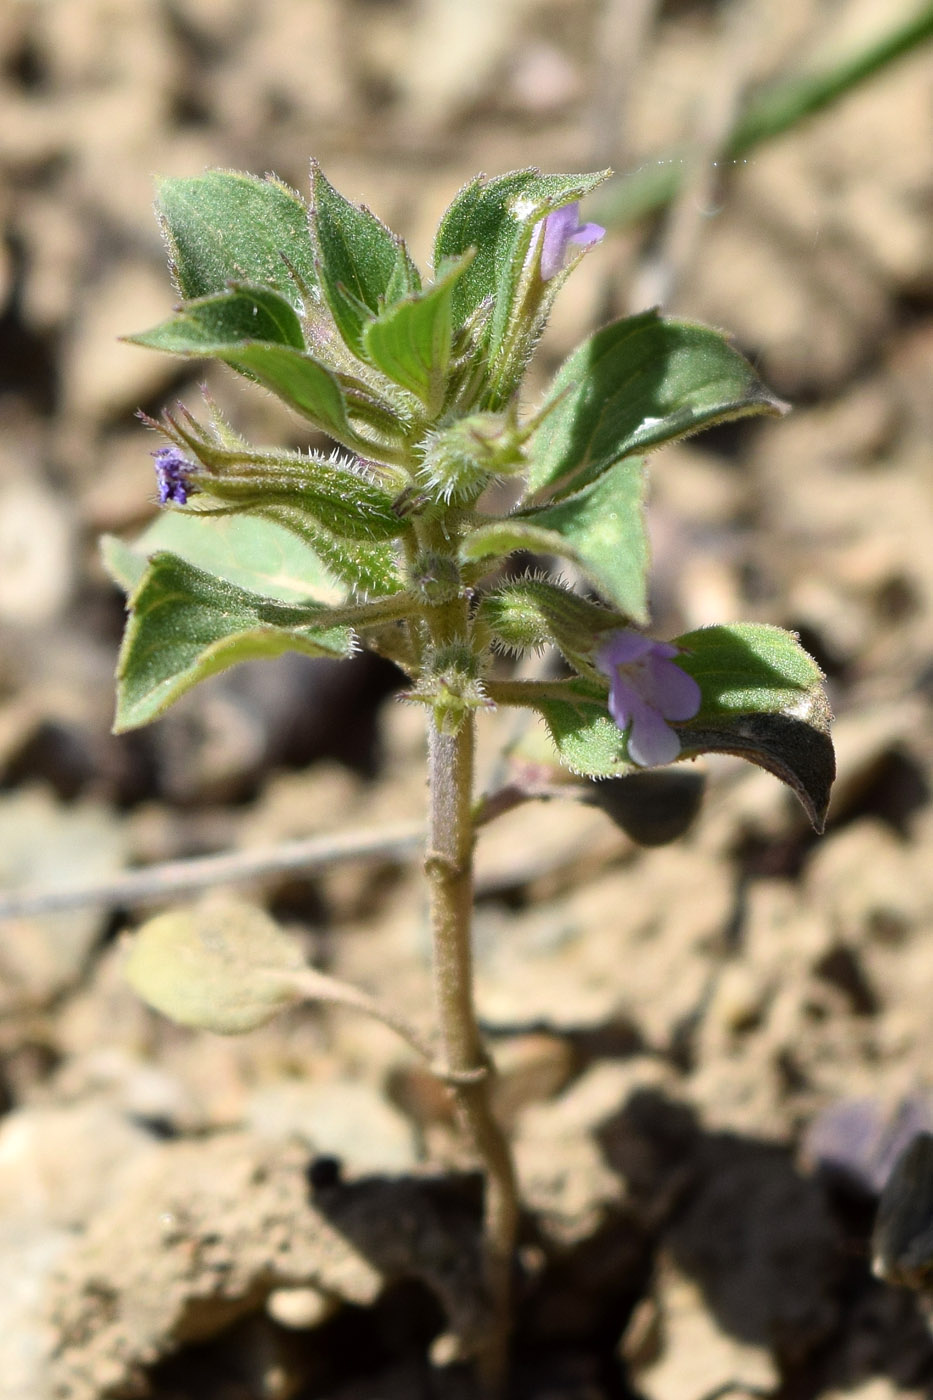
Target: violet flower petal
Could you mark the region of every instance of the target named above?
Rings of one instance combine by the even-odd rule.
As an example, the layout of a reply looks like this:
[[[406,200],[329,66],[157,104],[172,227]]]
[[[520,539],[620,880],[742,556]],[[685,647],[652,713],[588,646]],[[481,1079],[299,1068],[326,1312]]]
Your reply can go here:
[[[573,244],[584,247],[599,241],[605,234],[605,229],[594,223],[579,224],[579,202],[573,202],[547,215],[543,221],[543,233],[540,262],[540,274],[543,281],[548,281],[565,267],[568,245]]]
[[[642,767],[660,766],[674,761],[680,753],[681,745],[678,735],[665,721],[654,707],[643,703],[633,710],[631,729],[628,738],[628,753],[633,762]]]
[[[657,709],[666,720],[682,721],[692,718],[699,710],[702,698],[700,688],[695,679],[670,660],[662,658],[655,654],[650,658],[648,663],[654,682],[653,690]]]
[[[653,642],[652,639],[631,629],[619,629],[606,634],[595,656],[596,667],[610,677],[614,677],[615,667],[628,665],[641,659],[652,652],[655,647],[663,644]]]
[[[650,767],[672,762],[681,750],[680,738],[666,721],[684,721],[696,714],[701,704],[701,692],[698,683],[672,660],[680,653],[672,644],[656,641],[632,629],[616,629],[604,637],[595,655],[595,665],[610,678],[609,712],[616,725],[627,733],[628,754],[632,761],[642,767]]]

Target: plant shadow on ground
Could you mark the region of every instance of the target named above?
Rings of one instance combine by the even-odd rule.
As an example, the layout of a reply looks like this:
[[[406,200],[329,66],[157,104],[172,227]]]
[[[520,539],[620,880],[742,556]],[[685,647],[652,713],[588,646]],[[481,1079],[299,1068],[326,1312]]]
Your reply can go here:
[[[771,1355],[779,1379],[775,1400],[808,1400],[828,1389],[851,1389],[882,1375],[899,1388],[933,1386],[933,1343],[915,1296],[872,1278],[868,1258],[874,1202],[840,1181],[801,1174],[786,1146],[728,1132],[703,1132],[692,1110],[654,1090],[639,1090],[597,1133],[604,1160],[626,1183],[625,1199],[590,1234],[564,1247],[530,1214],[524,1221],[510,1400],[637,1400],[645,1349],[628,1373],[623,1336],[640,1300],[663,1295],[673,1275],[688,1281],[721,1336]],[[476,1393],[468,1365],[432,1366],[428,1353],[451,1328],[468,1334],[483,1324],[476,1244],[482,1182],[476,1174],[342,1180],[338,1162],[322,1157],[309,1167],[309,1200],[388,1282],[373,1306],[342,1306],[317,1329],[288,1330],[257,1310],[208,1342],[184,1348],[151,1372],[152,1394],[162,1400],[243,1400],[268,1393],[276,1363],[298,1381],[287,1393],[301,1400],[473,1400]],[[683,1400],[704,1400],[701,1386]]]

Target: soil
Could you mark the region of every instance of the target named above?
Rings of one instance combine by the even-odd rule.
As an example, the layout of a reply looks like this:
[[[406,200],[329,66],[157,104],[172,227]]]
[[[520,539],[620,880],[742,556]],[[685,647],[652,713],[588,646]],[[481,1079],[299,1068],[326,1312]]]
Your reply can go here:
[[[514,1138],[524,1204],[512,1389],[517,1400],[709,1400],[718,1395],[879,1400],[933,1394],[933,1347],[925,1294],[872,1276],[870,1238],[877,1199],[900,1148],[933,1120],[933,729],[933,466],[933,242],[931,238],[933,61],[926,48],[692,193],[680,207],[680,240],[655,221],[612,233],[570,282],[542,346],[529,397],[586,331],[664,285],[664,309],[725,327],[794,410],[787,419],[734,424],[657,455],[652,483],[654,629],[659,636],[742,617],[795,628],[827,672],[840,770],[825,835],[817,838],[791,795],[768,775],[725,757],[595,792],[600,804],[533,802],[502,817],[478,844],[476,951],[479,1008],[498,1069],[498,1107]],[[714,123],[722,96],[833,58],[917,8],[906,0],[788,0],[731,7],[687,0],[642,7],[582,0],[126,0],[26,0],[0,9],[0,211],[0,874],[3,884],[57,887],[143,864],[422,816],[423,715],[393,699],[399,676],[372,657],[336,664],[293,657],[215,677],[147,732],[112,737],[112,676],[123,611],[96,554],[100,532],[134,533],[155,510],[149,439],[133,415],[196,396],[203,371],[118,342],[167,315],[172,299],[151,207],[153,174],[190,175],[212,166],[269,171],[306,190],[308,157],[406,236],[423,263],[439,212],[477,170],[637,168]],[[475,1252],[481,1184],[440,1089],[389,1031],[348,1011],[302,1008],[241,1039],[177,1029],[137,1002],[122,977],[120,939],[153,905],[10,920],[0,934],[0,1366],[1,1400],[470,1400],[475,1386],[458,1350],[486,1321]],[[418,862],[387,858],[238,888],[300,937],[310,959],[426,1025],[430,972]],[[302,431],[265,396],[208,369],[210,387],[249,438],[298,444]],[[515,717],[483,717],[481,781],[494,788]]]

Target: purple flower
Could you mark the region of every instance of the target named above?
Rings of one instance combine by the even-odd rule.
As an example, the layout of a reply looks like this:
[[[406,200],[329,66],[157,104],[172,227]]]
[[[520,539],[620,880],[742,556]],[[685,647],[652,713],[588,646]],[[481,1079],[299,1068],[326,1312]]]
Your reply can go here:
[[[175,445],[168,445],[159,448],[151,454],[156,460],[156,473],[159,504],[164,505],[170,502],[179,505],[185,505],[193,488],[190,480],[191,474],[197,470],[195,464],[185,457]]]
[[[608,634],[594,657],[597,668],[610,678],[609,711],[618,728],[628,731],[627,746],[630,759],[643,768],[672,762],[680,752],[680,739],[667,722],[691,719],[701,707],[700,685],[671,659],[679,654],[676,646],[653,640],[631,629],[619,629]]]
[[[599,241],[605,236],[605,228],[594,223],[580,224],[579,219],[579,203],[575,202],[554,211],[544,218],[540,262],[540,274],[543,281],[547,281],[562,270],[566,262],[568,246],[572,243],[583,248]]]
[[[897,1160],[919,1133],[928,1132],[933,1126],[931,1103],[926,1095],[914,1091],[893,1105],[871,1097],[838,1100],[819,1111],[805,1132],[802,1146],[804,1159],[811,1166],[837,1177],[841,1177],[868,1194],[879,1195],[891,1174]]]

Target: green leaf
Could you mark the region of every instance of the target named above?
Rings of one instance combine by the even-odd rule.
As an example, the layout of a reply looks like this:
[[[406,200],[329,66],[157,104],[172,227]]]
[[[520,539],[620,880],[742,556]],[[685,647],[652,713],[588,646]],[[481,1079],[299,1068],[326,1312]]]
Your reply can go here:
[[[792,633],[764,624],[745,623],[699,629],[674,640],[685,651],[676,663],[696,679],[702,691],[702,707],[694,719],[677,726],[684,754],[714,751],[735,753],[775,774],[795,791],[816,830],[822,830],[836,768],[830,733],[831,714],[820,669]]]
[[[785,407],[760,381],[749,363],[717,332],[694,323],[662,319],[654,310],[611,324],[588,339],[569,356],[553,381],[534,440],[527,486],[529,496],[563,496],[598,478],[617,462],[719,422],[757,413],[779,414]]]
[[[400,239],[366,208],[350,202],[327,181],[316,162],[312,162],[312,208],[310,228],[317,254],[320,282],[335,322],[348,346],[358,355],[362,349],[362,329],[369,316],[377,314],[386,303],[390,291],[401,295],[417,284],[417,275]]]
[[[238,347],[219,347],[209,352],[239,370],[248,373],[306,419],[338,441],[355,449],[366,450],[368,445],[348,423],[347,405],[339,380],[328,368],[312,357],[289,347],[263,344],[244,344]]]
[[[256,505],[254,509],[257,516],[278,523],[306,542],[324,562],[332,574],[341,580],[353,592],[370,598],[386,596],[401,590],[403,585],[399,572],[399,562],[392,544],[341,539],[316,526],[305,513],[285,502]]]
[[[262,510],[271,505],[291,507],[293,511],[310,517],[312,526],[321,525],[329,532],[345,540],[374,541],[395,539],[411,528],[392,509],[392,497],[375,485],[344,469],[317,464],[310,481],[260,484],[251,490],[247,482],[244,492],[216,490],[216,497],[229,503],[237,510]],[[205,490],[212,491],[208,482]]]
[[[450,362],[453,326],[452,299],[457,284],[472,260],[472,253],[467,253],[446,269],[432,285],[390,306],[366,325],[363,331],[363,349],[369,361],[395,382],[415,394],[431,409],[442,406],[447,371]]]
[[[537,222],[551,211],[581,198],[605,179],[608,172],[588,175],[541,175],[537,169],[524,169],[488,180],[480,176],[464,187],[444,214],[435,240],[434,263],[438,268],[445,258],[458,257],[473,247],[477,254],[453,294],[453,312],[455,328],[467,321],[487,298],[492,299],[493,310],[482,335],[483,346],[492,360],[501,346],[513,309],[519,278]]]
[[[125,337],[131,343],[171,353],[186,355],[213,355],[218,347],[257,341],[289,346],[304,351],[304,339],[300,320],[288,302],[277,293],[265,287],[240,285],[224,292],[190,301],[175,315],[148,331]]]
[[[297,194],[272,176],[265,179],[232,171],[212,171],[198,177],[161,180],[158,189],[157,209],[169,249],[174,278],[182,296],[188,300],[224,291],[230,281],[262,284],[279,292],[297,310],[303,305],[296,277],[308,287],[316,286],[312,245],[307,226],[308,208]]]
[[[327,367],[293,344],[244,337],[242,322],[250,303],[245,293],[237,292],[193,302],[171,319],[150,330],[127,338],[133,343],[188,357],[220,359],[264,385],[317,427],[347,446],[364,451],[369,445],[350,426],[347,415],[347,403],[339,378]]]
[[[648,621],[647,588],[649,550],[643,507],[645,488],[644,462],[639,458],[628,458],[618,462],[591,484],[557,503],[524,515],[527,522],[556,536],[561,543],[554,553],[575,560],[590,582],[605,599],[637,623],[644,624]]]
[[[636,766],[628,759],[625,737],[608,715],[606,695],[593,684],[580,677],[555,684],[550,689],[563,693],[533,699],[533,708],[542,715],[561,762],[577,774],[597,778],[617,777],[635,771]]]
[[[327,627],[326,609],[292,606],[274,602],[216,578],[170,553],[156,554],[129,600],[130,611],[117,670],[117,710],[114,730],[119,733],[151,722],[198,682],[241,661],[275,656],[292,649],[314,656],[344,657],[352,651],[352,635],[347,627]]]
[[[575,564],[597,591],[631,620],[644,624],[647,620],[647,577],[649,550],[643,511],[644,475],[642,459],[633,458],[621,461],[601,478],[578,493],[543,509],[520,513],[480,527],[463,540],[460,558],[465,562],[505,556],[517,550],[554,555]]]
[[[127,593],[134,590],[145,574],[150,556],[159,552],[169,552],[204,572],[248,592],[281,603],[317,603],[330,606],[343,600],[344,591],[308,540],[274,520],[244,513],[212,514],[172,510],[161,513],[131,546],[109,535],[101,540],[105,563],[112,577]]]
[[[197,906],[167,911],[145,922],[131,939],[123,971],[127,980],[141,1000],[179,1024],[220,1034],[237,1034],[253,1030],[303,998],[297,976],[306,966],[299,941],[282,930],[263,910],[238,901],[216,901]]]

